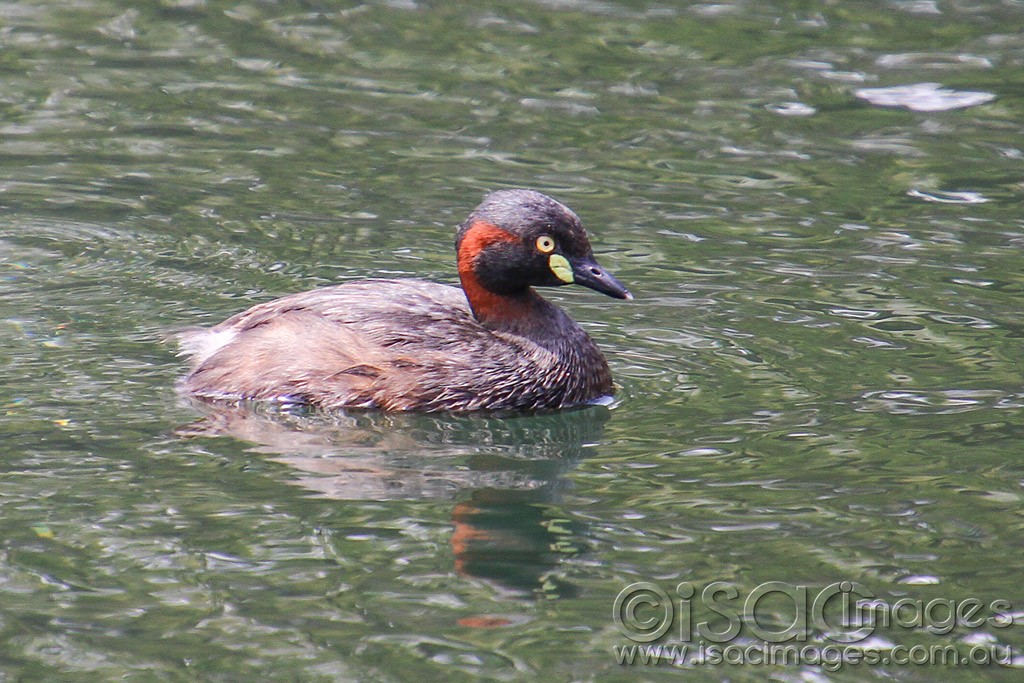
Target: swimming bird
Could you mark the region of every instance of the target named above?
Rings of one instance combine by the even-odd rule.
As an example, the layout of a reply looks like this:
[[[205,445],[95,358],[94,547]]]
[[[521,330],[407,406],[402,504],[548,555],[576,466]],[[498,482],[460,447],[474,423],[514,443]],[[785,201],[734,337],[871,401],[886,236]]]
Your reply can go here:
[[[612,395],[615,389],[607,361],[589,335],[564,311],[540,296],[534,288],[578,284],[618,299],[633,299],[628,290],[596,262],[586,233],[577,215],[562,203],[534,190],[515,189],[490,192],[457,230],[456,255],[461,288],[417,279],[366,279],[294,294],[254,306],[210,328],[184,330],[178,338],[182,354],[191,356],[191,369],[180,385],[185,394],[208,400],[268,400],[307,404],[325,409],[373,409],[396,411],[552,410],[593,402]]]

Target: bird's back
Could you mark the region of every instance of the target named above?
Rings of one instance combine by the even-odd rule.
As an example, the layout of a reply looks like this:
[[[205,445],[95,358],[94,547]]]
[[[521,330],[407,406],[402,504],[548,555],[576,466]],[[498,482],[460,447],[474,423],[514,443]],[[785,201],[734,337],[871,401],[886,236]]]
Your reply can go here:
[[[537,337],[484,327],[474,316],[461,289],[420,280],[363,280],[286,296],[251,308],[211,328],[185,331],[179,338],[183,353],[192,356],[192,370],[183,382],[183,389],[192,395],[214,399],[268,399],[306,402],[326,408],[378,408],[391,410],[549,409],[579,404],[613,392],[608,366],[590,338],[558,308],[549,304],[551,334]]]

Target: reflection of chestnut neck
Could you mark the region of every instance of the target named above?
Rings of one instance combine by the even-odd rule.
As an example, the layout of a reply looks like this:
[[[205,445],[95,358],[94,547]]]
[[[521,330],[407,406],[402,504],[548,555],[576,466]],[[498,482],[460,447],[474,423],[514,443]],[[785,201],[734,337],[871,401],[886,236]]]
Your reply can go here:
[[[550,532],[543,495],[536,491],[489,491],[477,490],[469,501],[458,503],[452,511],[453,532],[451,538],[455,569],[458,574],[496,582],[506,588],[531,594],[543,589],[543,578],[556,566],[563,555],[551,549],[567,540]]]

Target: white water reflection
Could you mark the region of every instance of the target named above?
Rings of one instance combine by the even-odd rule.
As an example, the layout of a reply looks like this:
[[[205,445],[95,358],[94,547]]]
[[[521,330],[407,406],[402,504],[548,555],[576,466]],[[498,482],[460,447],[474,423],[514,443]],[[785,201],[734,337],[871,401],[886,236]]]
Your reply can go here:
[[[854,91],[856,96],[876,106],[889,107],[904,107],[913,111],[926,112],[944,111],[981,105],[995,100],[995,94],[977,91],[960,91],[944,88],[939,83],[919,83],[908,85],[879,88],[865,88]]]
[[[947,204],[976,204],[985,203],[991,201],[979,193],[966,191],[939,191],[933,190],[926,192],[916,188],[908,191],[907,195],[911,197],[921,199],[928,202]]]

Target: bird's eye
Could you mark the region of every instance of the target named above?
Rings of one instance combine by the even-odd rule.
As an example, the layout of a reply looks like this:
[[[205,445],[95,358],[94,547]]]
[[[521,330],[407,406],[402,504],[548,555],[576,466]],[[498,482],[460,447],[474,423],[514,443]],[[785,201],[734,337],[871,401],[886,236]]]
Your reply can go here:
[[[543,235],[536,239],[536,248],[542,253],[547,254],[553,252],[556,246],[555,241],[550,235]]]

